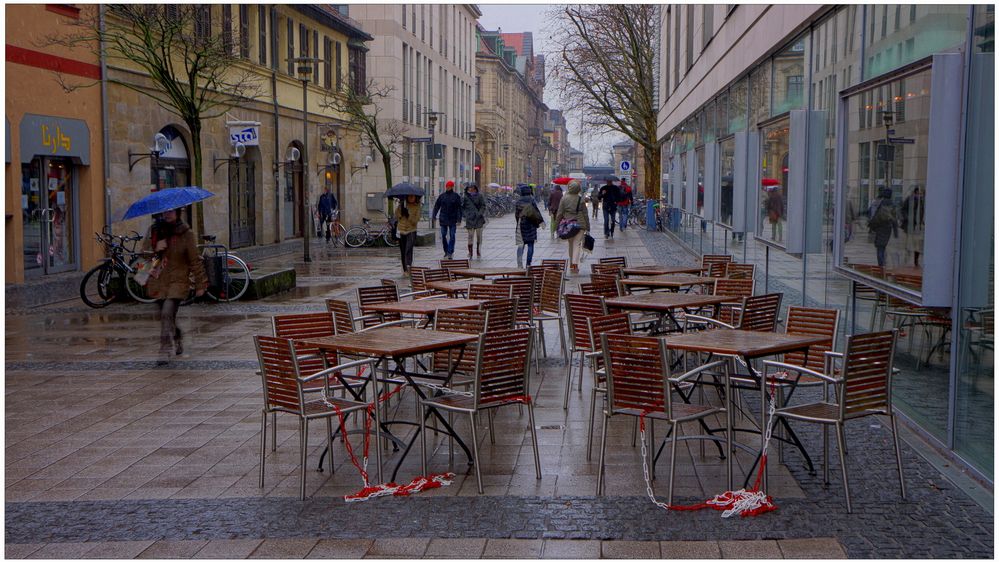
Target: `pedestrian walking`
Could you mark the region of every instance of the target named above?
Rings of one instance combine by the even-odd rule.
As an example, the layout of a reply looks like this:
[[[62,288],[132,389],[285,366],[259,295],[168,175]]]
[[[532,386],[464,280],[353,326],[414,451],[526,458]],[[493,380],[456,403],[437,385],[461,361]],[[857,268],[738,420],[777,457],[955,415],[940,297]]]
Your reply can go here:
[[[457,226],[462,217],[462,201],[460,196],[454,192],[454,181],[446,181],[445,192],[439,196],[434,206],[432,220],[437,219],[439,213],[440,230],[445,259],[453,259],[455,240]]]
[[[620,198],[620,188],[609,179],[606,184],[601,187],[598,192],[598,199],[603,208],[604,232],[605,239],[613,238],[616,223],[617,203]]]
[[[771,226],[771,239],[779,242],[782,241],[783,230],[784,200],[781,188],[777,188],[770,192],[766,201],[766,209],[768,220]]]
[[[191,281],[193,277],[196,297],[203,295],[207,288],[208,282],[202,259],[197,250],[194,234],[188,225],[180,220],[178,210],[170,210],[163,213],[152,225],[143,243],[143,249],[154,254],[154,261],[159,261],[159,266],[153,268],[146,286],[149,296],[156,299],[161,326],[158,364],[166,364],[173,354],[179,355],[183,354],[183,334],[176,324],[176,317],[181,302],[189,297]]]
[[[517,262],[518,268],[523,267],[523,253],[526,245],[527,251],[526,266],[531,267],[533,259],[534,247],[537,237],[537,231],[539,226],[544,223],[542,215],[536,204],[532,187],[522,184],[518,186],[520,197],[515,207],[515,218],[516,230],[515,237],[517,245]]]
[[[408,195],[404,203],[400,202],[394,212],[397,223],[397,231],[400,242],[401,259],[404,275],[409,275],[413,260],[413,250],[415,246],[418,222],[421,215],[421,199],[415,195]]]
[[[925,226],[925,200],[923,192],[917,184],[910,195],[902,202],[901,215],[900,226],[906,234],[906,240],[905,245],[906,251],[913,255],[913,263],[914,267],[920,267],[920,257],[923,250]]]
[[[600,202],[597,196],[597,192],[595,189],[591,188],[589,192],[589,200],[592,206],[592,216],[595,222],[598,218],[598,213]]]
[[[553,187],[547,202],[547,206],[550,216],[550,226],[551,238],[554,238],[555,234],[556,226],[555,216],[558,210],[560,201],[561,201],[563,194],[562,187],[556,184]]]
[[[320,217],[320,232],[325,234],[325,239],[327,243],[331,240],[331,227],[334,219],[334,215],[338,210],[338,202],[336,198],[331,192],[329,187],[326,187],[323,194],[319,197],[318,210]]]
[[[633,197],[632,188],[622,179],[620,199],[617,204],[620,223],[620,228],[623,232],[626,227],[631,206],[633,203]]]
[[[583,204],[579,180],[573,180],[568,185],[566,195],[561,198],[556,216],[556,221],[560,226],[563,220],[576,221],[579,230],[573,236],[567,239],[570,265],[570,271],[578,274],[578,264],[582,251],[582,244],[584,236],[590,229],[589,217]]]
[[[477,185],[473,183],[466,186],[462,205],[463,217],[468,236],[468,257],[470,260],[473,256],[473,239],[475,240],[478,257],[481,258],[481,249],[483,229],[485,222],[485,199],[479,194]]]
[[[879,193],[878,198],[870,205],[868,227],[873,236],[873,243],[876,250],[878,266],[885,267],[886,259],[886,247],[892,236],[898,237],[898,223],[894,204],[892,200],[892,190],[887,188],[882,188]]]

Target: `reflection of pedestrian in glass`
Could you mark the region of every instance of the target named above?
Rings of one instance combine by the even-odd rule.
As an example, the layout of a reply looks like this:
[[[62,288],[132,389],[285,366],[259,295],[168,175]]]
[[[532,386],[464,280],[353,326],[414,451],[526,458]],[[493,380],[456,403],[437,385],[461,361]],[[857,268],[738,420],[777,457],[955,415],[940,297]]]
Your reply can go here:
[[[782,241],[783,231],[782,224],[782,220],[784,213],[784,201],[781,188],[777,188],[769,192],[765,207],[768,219],[771,225],[771,239],[778,241]]]
[[[885,267],[885,249],[893,234],[898,237],[898,228],[895,209],[892,199],[892,190],[887,188],[882,188],[879,193],[878,198],[870,205],[868,226],[870,231],[874,234],[873,242],[876,247],[878,266]]]
[[[907,251],[913,253],[914,266],[920,267],[919,259],[923,250],[925,219],[925,201],[924,194],[917,184],[908,197],[903,201],[901,209],[901,228],[907,234],[905,246]]]
[[[853,236],[853,226],[856,219],[856,212],[852,200],[848,197],[846,201],[844,212],[844,223],[845,235],[844,242],[849,242]]]

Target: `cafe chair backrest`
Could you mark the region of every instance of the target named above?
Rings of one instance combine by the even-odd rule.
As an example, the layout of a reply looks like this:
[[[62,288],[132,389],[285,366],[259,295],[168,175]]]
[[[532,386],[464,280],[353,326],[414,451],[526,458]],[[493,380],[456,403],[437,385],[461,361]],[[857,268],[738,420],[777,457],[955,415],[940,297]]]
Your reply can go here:
[[[739,329],[763,332],[774,332],[778,321],[781,302],[783,293],[773,293],[744,298],[738,325]]]
[[[891,407],[891,380],[893,372],[894,353],[897,340],[897,330],[892,330],[847,336],[843,359],[842,376],[844,380],[840,390],[841,417],[845,419],[878,413],[887,413]]]

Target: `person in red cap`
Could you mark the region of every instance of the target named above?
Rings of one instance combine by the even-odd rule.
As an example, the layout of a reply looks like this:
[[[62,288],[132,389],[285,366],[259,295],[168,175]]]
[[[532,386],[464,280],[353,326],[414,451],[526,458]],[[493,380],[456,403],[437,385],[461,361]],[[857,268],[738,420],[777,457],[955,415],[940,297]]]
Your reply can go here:
[[[462,204],[461,197],[454,192],[454,181],[447,181],[445,185],[445,192],[438,197],[435,203],[431,219],[437,219],[439,213],[440,230],[445,259],[452,259],[454,249],[457,226],[462,220]]]

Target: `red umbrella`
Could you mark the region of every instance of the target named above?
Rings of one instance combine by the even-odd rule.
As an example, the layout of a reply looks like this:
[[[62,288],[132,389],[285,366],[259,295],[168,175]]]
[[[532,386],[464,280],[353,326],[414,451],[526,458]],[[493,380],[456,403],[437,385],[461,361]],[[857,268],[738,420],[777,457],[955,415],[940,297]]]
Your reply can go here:
[[[551,183],[561,185],[566,185],[571,182],[573,178],[567,177],[561,177],[553,179]]]
[[[761,182],[762,186],[779,186],[781,182],[777,179],[773,178],[763,178]]]

